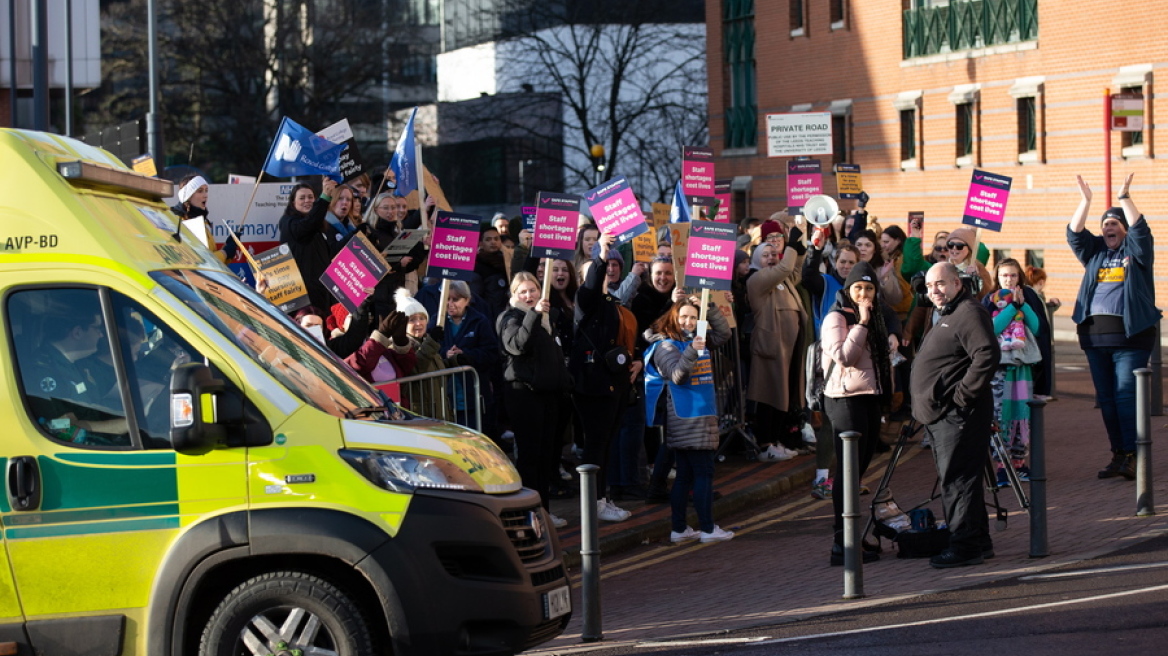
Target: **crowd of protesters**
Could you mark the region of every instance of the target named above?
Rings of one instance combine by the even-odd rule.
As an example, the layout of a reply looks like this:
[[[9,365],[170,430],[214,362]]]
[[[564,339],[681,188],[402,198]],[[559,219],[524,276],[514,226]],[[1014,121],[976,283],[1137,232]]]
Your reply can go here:
[[[444,327],[437,321],[443,281],[427,274],[428,238],[396,260],[355,315],[343,310],[318,279],[351,237],[360,232],[382,251],[407,228],[432,226],[432,198],[419,211],[363,178],[349,184],[296,185],[279,226],[279,240],[291,247],[312,304],[295,314],[302,326],[372,383],[468,364],[477,371],[482,391],[478,399],[461,386],[449,391],[460,414],[480,403],[483,431],[513,457],[524,482],[548,500],[572,494],[570,463],[599,465],[596,505],[600,520],[620,523],[632,515],[617,502],[672,503],[672,541],[732,539],[712,518],[714,456],[722,432],[710,354],[732,357],[745,385],[746,417],[762,462],[778,462],[814,453],[817,465],[811,495],[833,502],[835,522],[830,563],[841,564],[841,502],[832,487],[840,475],[839,432],[860,432],[860,472],[887,446],[879,437],[883,422],[910,420],[926,399],[912,399],[909,382],[918,350],[956,299],[972,301],[962,312],[985,314],[1000,354],[984,385],[992,391],[992,425],[1008,448],[995,456],[998,485],[1010,485],[1006,467],[1028,481],[1029,399],[1051,395],[1052,314],[1060,301],[1044,297],[1045,272],[1004,256],[987,268],[990,252],[968,225],[926,235],[919,218],[884,227],[862,207],[817,227],[783,213],[740,221],[728,317],[710,303],[707,330],[698,330],[701,290],[683,288],[672,258],[668,229],[657,229],[658,253],[651,263],[635,261],[633,250],[581,216],[573,259],[543,260],[530,257],[532,236],[521,220],[498,214],[482,227],[473,278],[448,285]],[[1152,236],[1129,196],[1130,176],[1096,236],[1084,227],[1092,193],[1080,178],[1081,203],[1068,228],[1068,244],[1087,269],[1074,310],[1081,344],[1088,355],[1113,456],[1099,476],[1134,478],[1131,370],[1146,363],[1156,311],[1150,277]],[[184,180],[175,210],[187,217],[205,214],[205,180]],[[953,408],[935,408],[916,419],[929,425],[928,435],[949,435],[932,424]],[[974,564],[978,535],[948,564]],[[697,530],[685,524],[691,502],[699,518]],[[876,560],[878,549],[865,545],[864,560]],[[934,280],[949,292],[931,296]]]

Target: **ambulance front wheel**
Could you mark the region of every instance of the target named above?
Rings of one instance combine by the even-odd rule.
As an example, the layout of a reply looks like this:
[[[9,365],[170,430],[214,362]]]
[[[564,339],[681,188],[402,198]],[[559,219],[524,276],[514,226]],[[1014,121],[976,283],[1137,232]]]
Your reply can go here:
[[[373,650],[370,631],[358,607],[343,591],[321,578],[300,572],[285,571],[264,574],[252,578],[233,589],[217,607],[204,629],[199,652],[200,656],[254,656],[307,654],[372,656]]]

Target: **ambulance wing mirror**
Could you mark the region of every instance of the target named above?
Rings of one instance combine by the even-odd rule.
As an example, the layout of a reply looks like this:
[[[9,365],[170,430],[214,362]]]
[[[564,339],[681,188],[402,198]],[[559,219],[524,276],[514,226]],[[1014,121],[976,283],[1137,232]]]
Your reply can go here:
[[[170,430],[171,442],[175,451],[189,455],[200,455],[218,448],[264,446],[272,444],[273,436],[270,426],[258,408],[232,385],[215,378],[210,367],[198,362],[179,365],[172,371],[170,398],[171,425]]]
[[[171,378],[170,403],[171,428],[170,433],[172,446],[177,452],[189,455],[202,455],[225,443],[226,431],[216,422],[217,397],[226,387],[223,380],[215,380],[209,367],[201,363],[187,363],[174,368]]]

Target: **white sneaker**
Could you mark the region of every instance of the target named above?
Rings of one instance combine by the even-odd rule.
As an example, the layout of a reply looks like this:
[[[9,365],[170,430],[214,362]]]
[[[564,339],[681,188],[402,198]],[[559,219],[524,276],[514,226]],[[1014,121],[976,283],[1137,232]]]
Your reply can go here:
[[[600,520],[612,522],[619,522],[627,520],[631,516],[631,512],[620,508],[611,503],[607,498],[597,500],[597,515]]]
[[[699,539],[702,533],[692,528],[687,526],[683,532],[677,532],[671,531],[670,540],[673,543],[677,543]]]
[[[565,470],[562,464],[559,468],[559,473],[561,480],[566,481],[571,481],[573,478],[571,474]]]
[[[801,429],[802,437],[802,441],[806,444],[813,446],[816,445],[817,441],[816,434],[814,429],[809,422],[804,422]]]
[[[558,528],[562,528],[568,525],[568,521],[567,520],[553,514],[549,513],[550,519],[554,527]]]
[[[674,480],[676,477],[676,468],[672,468],[667,476],[668,480]]]
[[[708,533],[704,532],[700,532],[700,542],[703,543],[727,541],[734,537],[734,533],[731,531],[725,531],[716,525],[712,531]]]
[[[772,444],[758,454],[757,460],[761,462],[776,462],[788,460],[794,457],[795,454],[778,444]]]

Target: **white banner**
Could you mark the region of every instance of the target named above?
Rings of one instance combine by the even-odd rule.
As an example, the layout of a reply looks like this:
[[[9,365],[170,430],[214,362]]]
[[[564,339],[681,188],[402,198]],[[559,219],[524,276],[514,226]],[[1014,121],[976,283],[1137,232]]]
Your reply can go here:
[[[808,113],[766,114],[768,157],[789,157],[832,154],[832,115],[828,112]]]
[[[291,183],[260,183],[251,208],[247,213],[246,223],[240,228],[239,223],[245,212],[245,208],[254,186],[246,184],[209,184],[208,203],[208,212],[214,238],[217,243],[222,244],[229,239],[225,226],[229,226],[238,233],[241,240],[253,252],[261,252],[278,244],[278,225],[288,203],[289,195],[296,185]],[[177,204],[177,199],[173,198],[166,202],[171,206]]]

